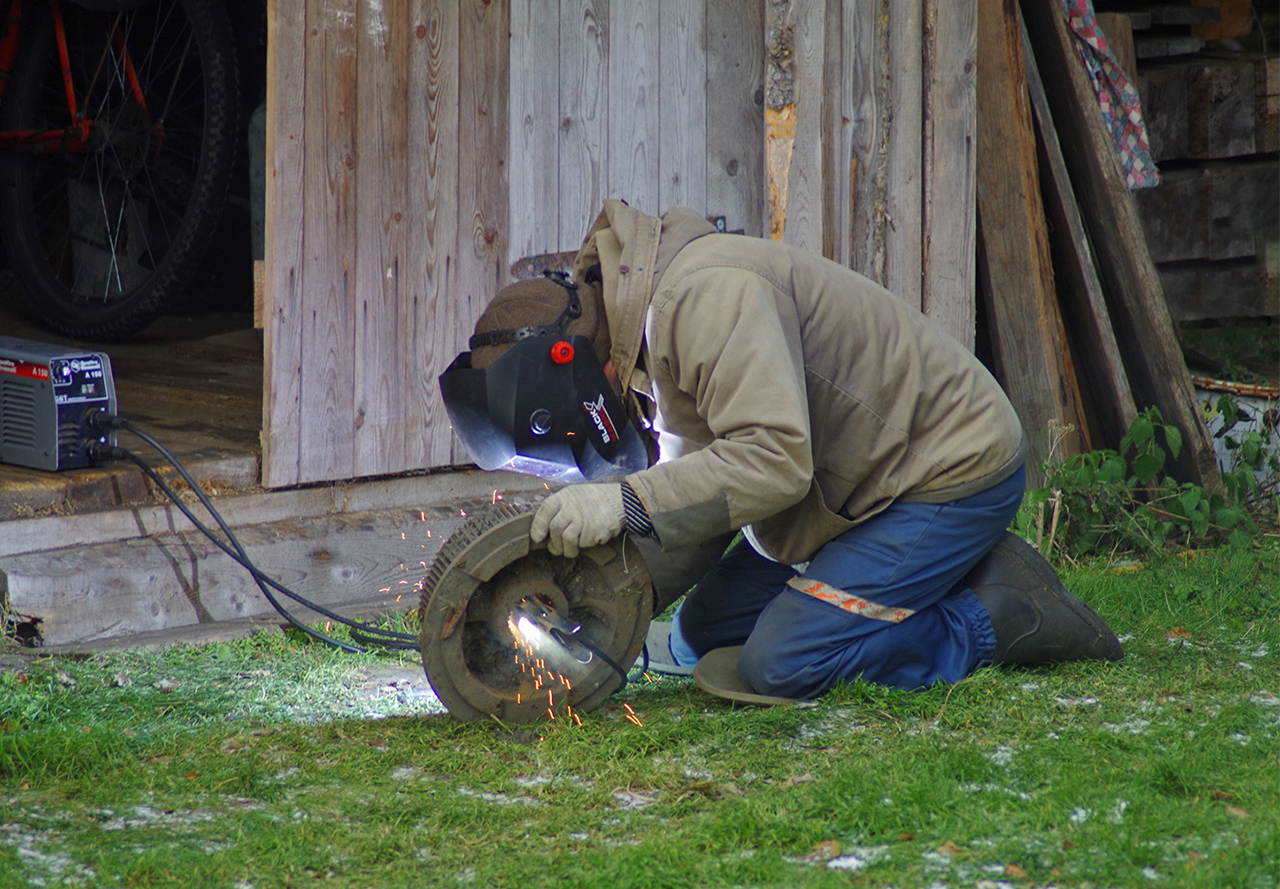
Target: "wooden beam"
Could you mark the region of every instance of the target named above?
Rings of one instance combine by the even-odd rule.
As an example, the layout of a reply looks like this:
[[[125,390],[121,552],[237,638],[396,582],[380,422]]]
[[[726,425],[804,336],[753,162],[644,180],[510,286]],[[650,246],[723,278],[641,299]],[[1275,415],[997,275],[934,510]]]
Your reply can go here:
[[[978,0],[978,124],[977,199],[983,249],[978,261],[984,266],[985,293],[1002,382],[1020,417],[1030,443],[1029,467],[1036,478],[1042,463],[1051,458],[1061,459],[1088,449],[1089,439],[1055,295],[1052,266],[1039,187],[1035,140],[1027,94],[1020,24],[1015,0]],[[1057,453],[1058,430],[1066,430]]]
[[[451,289],[456,282],[459,244],[459,95],[460,35],[459,4],[453,0],[413,0],[410,15],[413,45],[409,57],[409,136],[411,148],[408,169],[410,235],[416,274],[398,313],[408,335],[407,350],[419,370],[407,380],[408,411],[402,432],[407,462],[419,466],[440,466],[452,462],[452,433],[433,372],[442,370],[465,345],[462,329],[466,302]]]
[[[743,3],[738,0],[707,0],[707,33],[708,45],[706,110],[707,126],[707,210],[709,216],[725,216],[728,230],[742,230],[750,236],[764,236],[763,194],[764,148],[764,56],[764,3],[759,1]]]
[[[1064,12],[1057,0],[1023,0],[1022,6],[1041,77],[1056,88],[1049,94],[1049,103],[1072,180],[1098,262],[1111,317],[1119,341],[1125,345],[1123,356],[1138,407],[1154,406],[1183,433],[1184,446],[1174,471],[1184,480],[1217,490],[1222,484],[1211,439],[1200,417],[1194,390],[1178,345],[1160,282],[1110,134],[1099,112],[1096,96],[1080,58]]]
[[[926,0],[924,11],[924,61],[922,257],[921,309],[972,352],[975,339],[976,185],[977,54],[977,0]]]
[[[558,126],[558,151],[559,209],[557,251],[576,251],[608,195],[605,190],[609,154],[609,52],[611,25],[608,0],[560,0],[559,98],[561,119]],[[513,247],[512,263],[526,256]]]
[[[505,169],[509,157],[508,124],[510,5],[489,0],[459,0],[460,33],[458,134],[457,251],[447,297],[456,303],[454,335],[462,346],[493,295],[509,280],[508,239],[508,183]],[[469,463],[470,455],[455,437],[452,463]]]
[[[1116,449],[1136,415],[1136,407],[1108,312],[1101,282],[1049,108],[1047,95],[1031,52],[1028,35],[1022,27],[1027,82],[1038,136],[1041,190],[1049,226],[1049,236],[1059,302],[1074,361],[1078,387],[1089,424],[1092,446]]]
[[[303,316],[301,302],[305,269],[303,182],[307,179],[306,120],[303,110],[306,85],[307,7],[305,0],[270,0],[268,10],[267,134],[267,175],[265,212],[264,373],[262,483],[269,488],[294,484],[299,480]]]

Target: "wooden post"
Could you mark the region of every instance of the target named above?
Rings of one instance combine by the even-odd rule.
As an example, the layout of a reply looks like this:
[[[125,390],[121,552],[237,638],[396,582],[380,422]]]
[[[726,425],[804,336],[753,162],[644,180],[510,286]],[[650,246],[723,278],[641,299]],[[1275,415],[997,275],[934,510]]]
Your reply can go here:
[[[1049,104],[1098,263],[1111,317],[1119,341],[1125,344],[1123,356],[1138,407],[1157,406],[1165,420],[1182,430],[1184,445],[1175,469],[1181,479],[1215,490],[1222,484],[1211,439],[1199,415],[1197,398],[1179,348],[1157,273],[1110,134],[1101,117],[1096,98],[1062,8],[1056,0],[1023,0],[1022,6],[1041,77],[1056,88],[1049,94]]]
[[[977,22],[977,0],[926,0],[924,8],[924,48],[923,175],[921,309],[972,351],[975,339],[976,182]]]
[[[1041,464],[1051,457],[1061,459],[1088,449],[1089,439],[1055,295],[1053,273],[1040,194],[1035,141],[1027,95],[1020,26],[1015,0],[978,0],[978,128],[977,198],[983,248],[979,261],[983,266],[992,336],[1004,386],[1020,416],[1030,443],[1029,467],[1036,478]],[[1072,430],[1062,440],[1062,452],[1054,454],[1050,422]]]
[[[1116,449],[1136,415],[1136,407],[1109,316],[1100,279],[1048,105],[1047,94],[1033,59],[1025,26],[1022,31],[1027,83],[1039,138],[1042,196],[1049,225],[1049,235],[1058,295],[1078,377],[1078,386],[1090,426],[1092,446]]]

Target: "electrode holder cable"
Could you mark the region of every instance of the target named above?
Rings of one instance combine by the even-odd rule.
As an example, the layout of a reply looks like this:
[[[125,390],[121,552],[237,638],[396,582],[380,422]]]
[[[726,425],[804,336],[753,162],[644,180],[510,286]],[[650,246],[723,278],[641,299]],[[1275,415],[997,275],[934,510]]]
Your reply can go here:
[[[138,466],[174,504],[195,528],[205,535],[220,549],[248,571],[268,602],[290,625],[311,637],[350,653],[359,653],[369,650],[332,637],[306,626],[286,609],[271,591],[273,589],[303,606],[350,628],[352,638],[364,644],[399,650],[418,650],[417,636],[391,631],[345,617],[298,594],[261,571],[252,561],[229,526],[191,475],[165,446],[125,418],[99,410],[87,413],[84,420],[89,427],[102,431],[118,430],[128,432],[150,445],[175,469],[226,536],[227,542],[221,539],[191,511],[175,491],[151,465],[128,449],[94,441],[87,446],[88,455],[96,462],[127,460]]]

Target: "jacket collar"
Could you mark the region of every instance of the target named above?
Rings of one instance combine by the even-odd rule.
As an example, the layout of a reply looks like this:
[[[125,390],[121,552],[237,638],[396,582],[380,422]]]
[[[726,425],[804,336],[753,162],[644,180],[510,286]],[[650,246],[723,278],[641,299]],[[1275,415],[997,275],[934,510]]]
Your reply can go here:
[[[715,228],[692,209],[682,207],[674,208],[660,218],[646,215],[619,200],[608,200],[586,236],[573,265],[574,280],[582,280],[587,270],[598,262],[601,266],[603,298],[611,339],[611,354],[624,392],[629,399],[643,344],[646,315],[658,282],[677,253],[692,240],[715,232]]]

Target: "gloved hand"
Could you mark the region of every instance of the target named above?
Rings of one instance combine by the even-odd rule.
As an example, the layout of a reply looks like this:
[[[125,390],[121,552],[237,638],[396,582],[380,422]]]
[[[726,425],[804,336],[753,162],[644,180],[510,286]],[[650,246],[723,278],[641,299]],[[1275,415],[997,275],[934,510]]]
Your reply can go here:
[[[530,533],[532,542],[536,544],[546,538],[548,550],[554,555],[575,558],[581,549],[602,544],[620,534],[624,526],[625,514],[620,483],[572,484],[551,495],[540,505],[535,514]]]

